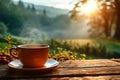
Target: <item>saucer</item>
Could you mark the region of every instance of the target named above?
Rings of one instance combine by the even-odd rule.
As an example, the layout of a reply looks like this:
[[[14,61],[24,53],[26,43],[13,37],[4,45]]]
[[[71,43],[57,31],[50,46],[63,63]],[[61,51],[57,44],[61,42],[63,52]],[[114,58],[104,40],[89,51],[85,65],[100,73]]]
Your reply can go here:
[[[8,63],[8,66],[13,69],[22,70],[45,70],[55,68],[58,64],[59,66],[59,62],[55,60],[51,59],[48,59],[43,67],[37,68],[24,68],[22,62],[21,64],[20,60],[16,59],[17,60],[14,60]]]

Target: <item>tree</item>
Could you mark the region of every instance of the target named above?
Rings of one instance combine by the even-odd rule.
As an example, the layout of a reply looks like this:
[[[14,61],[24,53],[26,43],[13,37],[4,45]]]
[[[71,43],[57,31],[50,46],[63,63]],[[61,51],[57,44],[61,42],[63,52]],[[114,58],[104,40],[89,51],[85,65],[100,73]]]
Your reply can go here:
[[[18,6],[14,5],[12,1],[10,0],[0,0],[0,22],[3,22],[8,28],[8,32],[9,32],[13,34],[18,35],[21,29],[21,27],[23,23],[23,18],[21,12],[20,14],[20,10]]]
[[[34,5],[32,3],[32,11],[35,12],[36,12],[36,9]]]
[[[91,27],[90,31],[92,30],[94,34],[99,34],[99,36],[104,33],[105,36],[107,37],[111,36],[111,30],[112,32],[111,28],[112,28],[114,23],[115,23],[116,14],[116,10],[118,15],[117,14],[117,18],[119,19],[119,15],[120,16],[118,13],[120,9],[120,6],[117,6],[119,5],[120,5],[119,3],[119,0],[95,0],[93,1],[97,1],[98,8],[96,12],[92,15],[86,18],[88,18],[89,19],[89,23],[88,23]],[[86,4],[87,1],[90,1],[88,0],[78,0],[80,1],[76,3],[74,9],[73,7],[71,18],[75,18],[78,17],[76,18],[81,17],[77,14],[81,11],[77,11],[76,7],[77,9],[78,7],[80,8],[85,4]],[[119,29],[117,25],[116,28],[115,32],[118,32],[120,35],[120,33],[120,32],[116,30],[120,30]],[[116,25],[120,24],[119,22],[117,22]],[[117,5],[116,5],[115,3],[117,3]],[[120,20],[118,20],[116,20],[118,21]],[[118,35],[116,36],[118,37]],[[119,38],[120,36],[119,34]]]
[[[116,31],[114,36],[115,38],[120,40],[120,0],[115,0],[116,12],[117,10],[116,14],[117,18],[116,25]]]
[[[30,4],[28,4],[27,9],[30,10],[31,10],[31,8]]]
[[[47,16],[47,12],[46,9],[43,9],[43,16]]]
[[[51,19],[52,18],[48,17],[46,9],[43,9],[42,16],[41,14],[40,21],[43,26],[47,26],[51,24]]]
[[[18,5],[19,6],[22,8],[24,8],[24,3],[20,0],[19,0]]]

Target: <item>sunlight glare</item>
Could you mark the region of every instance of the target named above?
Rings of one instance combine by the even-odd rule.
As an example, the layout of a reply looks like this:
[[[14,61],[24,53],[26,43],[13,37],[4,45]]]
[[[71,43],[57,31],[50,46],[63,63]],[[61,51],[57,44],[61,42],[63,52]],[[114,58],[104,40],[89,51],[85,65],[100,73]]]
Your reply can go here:
[[[96,0],[88,0],[88,2],[83,5],[81,9],[81,12],[85,14],[90,14],[96,11],[98,7]]]

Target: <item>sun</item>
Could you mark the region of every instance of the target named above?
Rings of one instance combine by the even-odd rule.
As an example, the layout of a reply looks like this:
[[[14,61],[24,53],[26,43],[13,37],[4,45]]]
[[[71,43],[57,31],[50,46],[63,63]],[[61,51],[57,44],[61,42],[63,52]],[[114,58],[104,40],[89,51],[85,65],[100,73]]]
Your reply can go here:
[[[90,14],[96,11],[98,7],[97,1],[95,0],[89,0],[84,4],[83,5],[80,9],[82,13],[86,14]]]

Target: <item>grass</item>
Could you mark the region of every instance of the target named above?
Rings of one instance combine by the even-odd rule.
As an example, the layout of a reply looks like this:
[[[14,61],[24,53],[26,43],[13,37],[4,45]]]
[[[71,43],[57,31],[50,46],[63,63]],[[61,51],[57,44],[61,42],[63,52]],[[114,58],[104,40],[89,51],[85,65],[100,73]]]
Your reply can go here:
[[[78,55],[81,54],[85,54],[88,56],[85,58],[89,59],[100,58],[120,58],[120,43],[114,40],[110,40],[94,39],[86,39],[88,40],[84,39],[76,39],[72,40],[55,40],[51,42],[52,49],[54,49],[55,51],[56,47],[60,46],[59,47],[63,48],[63,50],[67,50],[73,52],[73,53],[77,53]]]
[[[110,57],[114,56],[112,57],[115,58],[120,58],[120,42],[115,40],[104,40],[98,39],[100,40],[96,40],[97,42],[106,48],[106,55],[108,55],[108,58],[110,54],[111,56]]]
[[[120,42],[118,41],[113,40],[93,39],[75,39],[69,40],[71,39],[65,40],[56,39],[53,39],[49,40],[40,41],[42,40],[36,40],[38,44],[39,43],[46,43],[50,45],[50,55],[49,57],[59,60],[77,59],[91,59],[106,58],[110,58],[108,59],[115,58],[120,58]],[[12,35],[12,39],[18,43],[17,45],[20,44],[24,44],[27,40],[27,38],[24,38],[13,36]],[[7,43],[3,41],[4,42],[0,42],[0,48],[4,48],[4,47],[9,44]],[[11,41],[11,38],[10,39]]]
[[[115,51],[120,53],[120,42],[113,40],[96,40],[97,42],[105,46],[106,46],[108,52]]]

